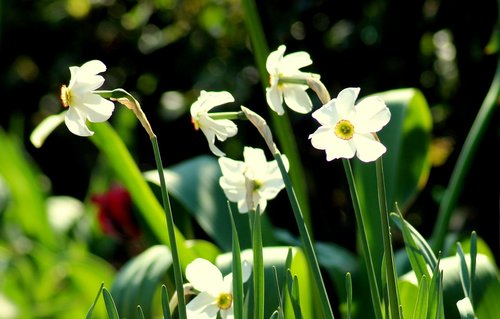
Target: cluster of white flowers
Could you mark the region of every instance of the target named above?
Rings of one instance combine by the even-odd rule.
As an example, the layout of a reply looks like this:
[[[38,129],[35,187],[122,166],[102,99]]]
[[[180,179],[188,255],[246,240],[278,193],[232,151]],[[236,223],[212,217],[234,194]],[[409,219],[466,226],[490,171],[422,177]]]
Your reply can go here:
[[[244,161],[233,160],[225,157],[225,153],[215,146],[215,139],[222,141],[237,134],[238,128],[232,120],[209,113],[215,107],[235,101],[234,97],[227,91],[213,92],[201,91],[199,98],[192,104],[190,112],[194,126],[204,133],[212,153],[219,157],[219,163],[222,173],[219,183],[228,199],[237,204],[240,214],[258,210],[262,213],[267,205],[267,201],[273,199],[285,186],[276,160],[267,161],[263,149],[245,147],[243,153]],[[377,97],[369,97],[356,104],[360,88],[345,88],[337,96],[312,113],[312,117],[318,121],[320,125],[315,132],[308,136],[313,147],[325,151],[327,161],[340,158],[352,158],[356,155],[361,161],[368,162],[374,161],[386,152],[386,148],[378,139],[376,133],[389,122],[391,114],[383,100]],[[69,84],[61,87],[61,102],[66,111],[46,118],[32,133],[31,140],[36,147],[40,147],[48,135],[63,121],[71,132],[80,136],[90,136],[94,133],[88,128],[86,121],[95,122],[103,122],[109,119],[114,109],[114,103],[102,97],[96,90],[104,84],[104,78],[99,74],[106,70],[105,64],[98,60],[91,60],[80,67],[74,66],[70,67],[71,78]],[[284,103],[293,111],[304,114],[311,112],[313,105],[306,91],[309,87],[307,80],[312,78],[319,80],[319,74],[301,72],[300,68],[313,64],[309,54],[302,51],[285,55],[286,46],[282,45],[268,56],[266,66],[269,76],[269,85],[266,91],[266,100],[271,109],[279,115],[284,114]],[[223,277],[217,267],[203,259],[197,259],[186,267],[186,277],[199,293],[187,306],[187,314],[190,319],[201,318],[216,318],[220,312],[222,318],[233,318],[232,274]],[[242,266],[244,283],[249,278],[251,269],[246,261]],[[287,172],[290,166],[286,155],[280,155]]]

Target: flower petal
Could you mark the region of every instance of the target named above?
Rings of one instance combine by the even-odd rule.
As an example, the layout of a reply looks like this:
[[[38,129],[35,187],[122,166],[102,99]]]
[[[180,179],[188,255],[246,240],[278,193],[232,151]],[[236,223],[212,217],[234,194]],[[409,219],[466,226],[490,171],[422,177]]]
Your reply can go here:
[[[354,104],[359,94],[360,88],[346,88],[339,93],[335,102],[337,111],[341,118],[349,117],[354,110]]]
[[[301,68],[312,64],[312,61],[309,54],[307,52],[303,51],[297,51],[299,52],[295,52],[285,55],[283,58],[281,62],[281,66],[283,70],[283,73],[287,74],[289,69],[291,72],[296,71]]]
[[[337,138],[334,133],[332,129],[328,127],[323,126],[319,128],[312,134],[309,137],[313,146],[318,149],[325,150],[327,155],[327,160],[330,161],[334,159],[341,158],[352,158],[356,151],[354,144],[348,141]]]
[[[92,122],[103,122],[108,120],[111,116],[113,112],[115,107],[114,103],[97,95],[98,94],[86,93],[82,98],[81,104],[78,106],[81,111],[86,114],[86,117]]]
[[[355,107],[357,114],[357,118],[360,122],[355,125],[361,128],[357,131],[366,133],[373,132],[377,132],[389,122],[391,117],[391,114],[389,109],[381,98],[377,96],[372,96],[364,99],[358,103]]]
[[[356,154],[359,159],[364,162],[371,162],[377,159],[386,152],[386,147],[375,139],[372,134],[369,133],[365,134],[355,134],[353,138],[354,142],[356,145]]]
[[[235,101],[233,96],[229,92],[225,91],[202,91],[196,103],[200,103],[197,106],[198,112],[207,112],[213,108],[217,106]]]
[[[312,109],[312,103],[307,93],[306,92],[307,86],[297,85],[292,85],[286,84],[283,88],[284,99],[286,104],[294,111],[300,113],[305,114],[309,113]]]
[[[336,124],[340,119],[340,117],[336,109],[335,104],[336,103],[335,99],[333,99],[314,112],[312,113],[312,117],[316,119],[321,125],[326,126],[335,126]]]
[[[69,130],[74,134],[80,136],[91,136],[95,133],[91,131],[87,128],[86,122],[85,115],[81,113],[77,108],[70,107],[66,113],[65,119],[65,123]]]
[[[203,292],[199,294],[186,305],[186,313],[188,319],[215,319],[217,315],[219,309],[215,303],[215,297]]]
[[[279,66],[281,60],[282,60],[284,53],[286,50],[286,46],[284,45],[280,45],[277,49],[277,50],[270,53],[266,61],[266,67],[267,71],[271,74],[274,74]]]
[[[186,270],[186,277],[188,281],[192,284],[195,289],[201,292],[205,291],[211,293],[215,291],[216,293],[223,283],[223,279],[222,275],[220,271],[217,267],[207,260],[201,258],[197,258],[187,265]]]
[[[282,93],[279,88],[278,85],[274,85],[271,87],[266,88],[266,99],[267,103],[273,111],[275,111],[278,115],[282,115],[284,114],[283,101],[283,97]]]

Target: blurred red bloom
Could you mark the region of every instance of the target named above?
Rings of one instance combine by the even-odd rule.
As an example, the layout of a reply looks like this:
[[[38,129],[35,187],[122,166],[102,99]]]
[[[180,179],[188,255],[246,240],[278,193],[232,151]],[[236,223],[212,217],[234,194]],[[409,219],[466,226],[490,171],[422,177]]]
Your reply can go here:
[[[132,210],[132,203],[130,195],[127,189],[119,185],[112,185],[107,192],[100,194],[96,194],[91,197],[91,201],[98,207],[98,220],[102,230],[105,234],[122,239],[137,239],[140,235],[140,231],[134,218]]]

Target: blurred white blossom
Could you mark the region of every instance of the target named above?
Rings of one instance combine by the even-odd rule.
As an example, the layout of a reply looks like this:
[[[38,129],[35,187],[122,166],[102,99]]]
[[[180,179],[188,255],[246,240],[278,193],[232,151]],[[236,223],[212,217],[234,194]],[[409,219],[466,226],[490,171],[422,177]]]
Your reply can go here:
[[[276,197],[280,190],[285,187],[276,159],[267,163],[263,149],[244,147],[244,161],[238,161],[223,157],[219,158],[219,164],[221,168],[223,176],[221,176],[219,182],[227,198],[231,201],[237,203],[239,212],[244,213],[259,207],[261,213],[266,209],[267,201]],[[289,164],[286,155],[281,155],[286,169],[288,172]]]

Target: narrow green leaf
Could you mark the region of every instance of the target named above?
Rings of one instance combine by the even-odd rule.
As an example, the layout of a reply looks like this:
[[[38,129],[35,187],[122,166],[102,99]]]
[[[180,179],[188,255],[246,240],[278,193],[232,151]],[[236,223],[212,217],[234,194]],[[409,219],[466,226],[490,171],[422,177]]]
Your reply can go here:
[[[276,291],[278,295],[279,304],[275,313],[277,313],[279,319],[284,319],[284,315],[283,311],[285,294],[283,293],[282,295],[280,287],[280,281],[278,278],[278,274],[277,270],[275,266],[273,266],[272,269],[276,286]],[[287,257],[287,261],[291,253],[290,249]]]
[[[103,296],[109,319],[119,319],[119,316],[118,311],[115,304],[112,296],[110,292],[104,287],[103,286],[102,293],[103,291]]]
[[[467,264],[466,262],[464,253],[461,245],[460,242],[457,242],[457,250],[456,254],[459,259],[460,271],[460,279],[462,287],[463,292],[465,297],[470,298],[471,287],[471,283]]]
[[[437,263],[433,270],[432,278],[429,289],[428,305],[427,318],[431,319],[438,318],[439,314],[443,312],[443,298],[442,277],[442,273],[440,269],[440,259]]]
[[[300,303],[299,286],[297,276],[292,276],[291,272],[288,269],[287,274],[287,283],[288,293],[290,297],[293,311],[296,319],[302,319],[302,315]]]
[[[427,315],[428,299],[429,290],[428,292],[428,280],[427,278],[424,274],[421,279],[419,281],[419,289],[416,302],[415,307],[413,314],[413,319],[426,319]]]
[[[145,319],[144,312],[143,314],[142,308],[139,304],[137,307],[137,311],[139,319]]]
[[[172,319],[170,307],[169,302],[169,295],[166,286],[163,284],[161,288],[161,301],[163,314],[163,318],[166,319]]]
[[[242,268],[241,263],[241,253],[237,229],[234,220],[232,211],[229,202],[227,202],[228,212],[230,217],[232,233],[232,262],[233,284],[233,296],[234,314],[235,318],[243,318],[243,304],[244,300],[243,291]]]
[[[345,278],[346,293],[347,299],[346,297],[347,311],[347,319],[349,319],[351,318],[352,298],[352,283],[351,274],[348,272],[347,271]]]
[[[471,284],[470,288],[469,297],[472,303],[473,303],[473,292],[472,294],[474,283],[476,269],[477,247],[477,235],[475,231],[472,231],[470,241],[470,253],[469,251],[470,257],[470,280]]]
[[[417,244],[408,225],[410,224],[402,217],[400,210],[396,205],[397,214],[391,214],[392,219],[402,230],[405,246],[410,263],[415,274],[418,279],[431,277],[428,268],[428,264],[426,260],[425,254],[427,253],[423,248],[422,250],[422,245]]]
[[[437,265],[437,259],[434,253],[424,237],[409,223],[403,219],[397,213],[392,213],[391,216],[392,220],[400,230],[404,232],[403,223],[404,222],[407,228],[411,234],[415,245],[416,245],[418,251],[425,259],[426,264],[432,269],[435,269]]]
[[[248,213],[252,223],[252,239],[253,243],[252,247],[253,253],[253,266],[254,302],[254,318],[259,319],[264,317],[265,292],[264,281],[265,283],[264,274],[264,265],[263,254],[262,239],[260,223],[260,210],[258,206],[257,209],[258,210]]]
[[[86,316],[86,319],[90,319],[92,316],[93,311],[96,304],[100,296],[102,290],[104,286],[104,283],[101,283],[100,287],[94,301],[91,306]]]

